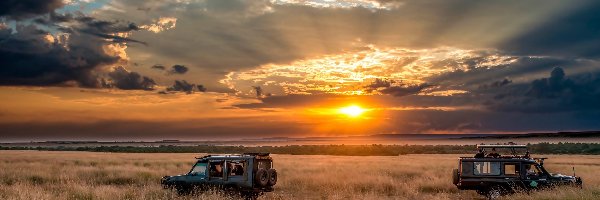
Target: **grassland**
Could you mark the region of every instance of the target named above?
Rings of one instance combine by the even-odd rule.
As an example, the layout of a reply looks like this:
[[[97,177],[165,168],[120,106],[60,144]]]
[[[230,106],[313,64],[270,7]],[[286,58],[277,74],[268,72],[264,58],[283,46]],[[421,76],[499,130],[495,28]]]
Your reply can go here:
[[[186,173],[198,154],[124,153],[17,151],[0,151],[0,199],[222,199],[233,198],[209,192],[201,195],[179,197],[174,192],[162,189],[158,181],[161,176]],[[264,195],[259,199],[481,199],[474,191],[459,191],[451,183],[450,170],[455,167],[457,155],[436,155],[423,154],[419,155],[384,156],[331,156],[309,155],[274,155],[275,165],[280,175],[275,192]],[[583,190],[566,187],[549,193],[536,192],[529,195],[517,194],[504,199],[599,199],[600,193],[600,157],[585,155],[550,155],[545,167],[552,171],[571,173],[571,167],[575,166],[578,174],[584,178],[584,186]]]

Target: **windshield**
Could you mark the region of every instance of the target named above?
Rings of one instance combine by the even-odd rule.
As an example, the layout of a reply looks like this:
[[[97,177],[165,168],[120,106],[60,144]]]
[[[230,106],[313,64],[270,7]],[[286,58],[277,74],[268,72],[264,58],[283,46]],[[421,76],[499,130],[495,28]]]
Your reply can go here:
[[[207,163],[196,163],[192,169],[189,174],[194,175],[205,176],[205,174]]]

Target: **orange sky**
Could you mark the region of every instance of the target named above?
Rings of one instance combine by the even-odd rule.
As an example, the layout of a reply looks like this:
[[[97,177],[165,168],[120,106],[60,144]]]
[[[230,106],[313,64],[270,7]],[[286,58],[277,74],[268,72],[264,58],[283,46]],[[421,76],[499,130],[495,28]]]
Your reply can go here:
[[[190,0],[175,1],[157,0],[112,0],[72,1],[52,0],[22,9],[23,2],[11,2],[0,15],[0,137],[9,140],[89,139],[108,140],[151,139],[228,139],[270,137],[346,136],[397,133],[502,133],[600,129],[600,108],[596,101],[600,96],[600,45],[595,34],[600,30],[597,2],[589,0],[565,1],[521,1],[505,0],[478,2],[463,0],[406,1],[352,0],[329,1],[311,0],[258,0],[254,1]],[[339,110],[353,105],[365,111],[353,117]]]

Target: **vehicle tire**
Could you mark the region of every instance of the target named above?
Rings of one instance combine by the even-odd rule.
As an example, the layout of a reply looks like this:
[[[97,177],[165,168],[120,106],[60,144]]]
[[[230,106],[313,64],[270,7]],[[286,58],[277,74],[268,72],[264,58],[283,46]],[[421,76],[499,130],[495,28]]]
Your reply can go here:
[[[500,198],[504,193],[504,189],[500,186],[493,186],[488,190],[486,195],[487,199],[492,200],[494,200]]]
[[[459,173],[458,169],[453,169],[452,173],[453,183],[455,185],[457,185],[459,182]]]
[[[269,176],[268,181],[268,185],[270,186],[274,186],[277,182],[277,171],[274,169],[270,169],[267,171]]]
[[[267,170],[263,169],[260,169],[256,172],[255,177],[255,183],[259,185],[260,187],[264,187],[268,185],[269,178]]]

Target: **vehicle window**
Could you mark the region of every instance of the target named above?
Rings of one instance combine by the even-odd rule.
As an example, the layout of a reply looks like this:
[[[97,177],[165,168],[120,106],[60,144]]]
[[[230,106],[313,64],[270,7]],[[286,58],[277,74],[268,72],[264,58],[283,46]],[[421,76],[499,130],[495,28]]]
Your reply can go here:
[[[190,173],[190,174],[202,176],[205,176],[205,174],[207,163],[196,163],[192,169]]]
[[[505,164],[504,167],[504,174],[507,175],[518,175],[519,173],[519,169],[517,165],[518,164]]]
[[[462,170],[461,174],[464,175],[473,175],[473,162],[464,162],[463,160],[461,168]]]
[[[498,162],[474,162],[474,175],[500,175],[501,170],[500,169],[500,163]]]
[[[244,161],[236,160],[238,161],[235,160],[228,162],[228,176],[243,176],[245,170],[246,164],[246,162]]]
[[[210,177],[217,178],[222,178],[223,176],[223,167],[224,169],[223,163],[225,162],[221,161],[216,161],[218,162],[211,162],[209,163],[210,167],[209,173]]]
[[[271,168],[271,164],[272,164],[270,160],[259,160],[258,163],[258,168],[261,169],[269,169]]]
[[[537,166],[529,164],[530,165],[525,165],[525,168],[527,176],[537,176],[542,175],[542,172],[541,171]]]

